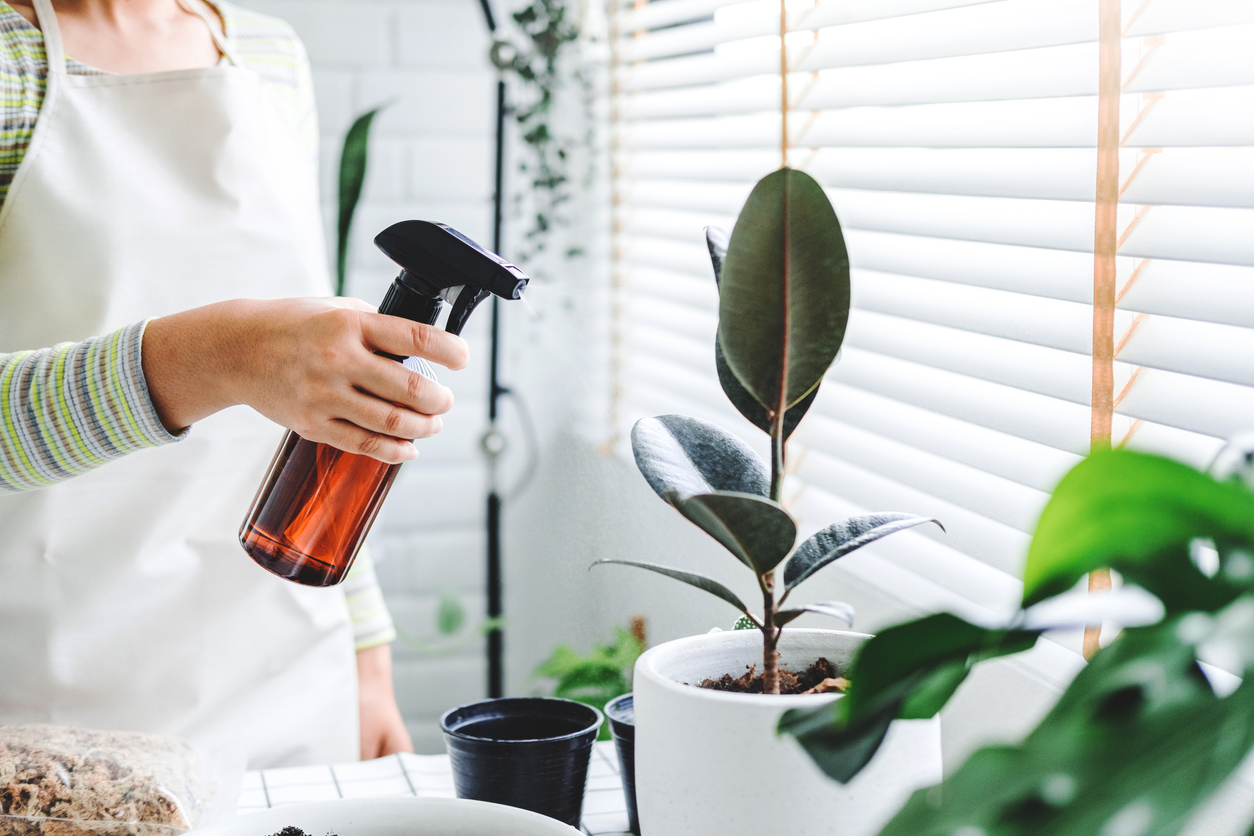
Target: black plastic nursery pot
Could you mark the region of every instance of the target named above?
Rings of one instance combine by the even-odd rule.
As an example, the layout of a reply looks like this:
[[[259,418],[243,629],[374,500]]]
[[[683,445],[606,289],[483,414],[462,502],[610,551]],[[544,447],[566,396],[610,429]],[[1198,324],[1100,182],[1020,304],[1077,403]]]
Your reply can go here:
[[[605,705],[604,712],[609,722],[619,761],[623,787],[627,805],[630,831],[637,836],[640,836],[635,787],[634,762],[634,707],[633,694],[629,693],[613,699]]]
[[[590,755],[604,716],[596,709],[574,701],[551,698],[501,698],[469,704],[450,710],[441,717],[441,726],[450,758],[457,797],[504,804],[543,814],[578,828]]]

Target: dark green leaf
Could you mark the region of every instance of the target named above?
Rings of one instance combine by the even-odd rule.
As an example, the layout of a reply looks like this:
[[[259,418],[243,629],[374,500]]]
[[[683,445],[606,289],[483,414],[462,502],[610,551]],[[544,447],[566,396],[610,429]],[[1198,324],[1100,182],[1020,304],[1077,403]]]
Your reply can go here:
[[[1148,454],[1122,450],[1093,454],[1064,476],[1043,512],[1030,548],[1024,575],[1024,606],[1030,605],[1071,588],[1085,573],[1108,566],[1160,598],[1169,612],[1197,609],[1214,610],[1232,600],[1251,579],[1222,572],[1212,581],[1200,572],[1189,556],[1189,543],[1196,538],[1208,538],[1224,546],[1254,547],[1254,493],[1238,482],[1220,482],[1179,462]]]
[[[763,178],[754,188],[735,224],[721,272],[718,338],[729,368],[758,403],[774,415],[797,404],[816,387],[834,359],[844,337],[850,301],[848,257],[837,216],[819,184],[802,172],[784,168]]]
[[[459,598],[451,593],[443,593],[440,599],[437,612],[437,629],[440,634],[448,636],[456,634],[461,628],[465,619],[464,608]]]
[[[833,524],[813,535],[800,545],[790,559],[785,569],[785,585],[788,590],[793,588],[830,563],[851,552],[892,533],[929,522],[934,523],[944,530],[943,525],[937,520],[896,512],[882,512],[847,519]]]
[[[760,429],[769,434],[771,430],[771,421],[769,412],[750,395],[728,366],[717,336],[715,342],[715,362],[717,375],[724,392],[732,403],[743,416]],[[707,227],[705,231],[716,283],[718,286],[729,239],[727,232],[717,227]],[[796,405],[788,410],[785,416],[784,440],[789,438],[816,398],[819,388],[816,384],[814,389]]]
[[[832,705],[810,710],[790,710],[779,724],[780,732],[793,734],[825,773],[842,783],[853,779],[875,754],[893,719],[923,719],[936,715],[978,661],[1032,648],[1041,631],[987,629],[971,624],[951,614],[943,613],[889,628],[867,641],[857,656],[848,677],[852,683],[842,699]]]
[[[716,337],[715,346],[715,363],[717,375],[724,392],[730,401],[743,416],[760,429],[769,434],[771,430],[770,414],[747,391],[727,365],[721,346]],[[819,391],[818,385],[799,402],[785,412],[785,420],[783,438],[787,440],[811,407]]]
[[[938,669],[955,664],[969,670],[977,661],[1031,649],[1040,634],[1040,630],[1011,630],[980,627],[949,613],[940,613],[886,629],[866,642],[856,660],[854,669],[857,679],[846,694],[847,709],[854,714],[886,697],[895,699],[897,689],[920,672],[930,675]],[[933,716],[944,704],[926,700],[914,703],[904,718],[925,718]]]
[[[700,494],[686,498],[672,491],[667,498],[684,516],[705,531],[760,576],[772,571],[792,551],[796,538],[796,522],[778,503],[754,494],[725,492]]]
[[[730,589],[714,580],[698,575],[680,570],[651,563],[613,559],[603,559],[595,562],[593,566],[604,564],[617,564],[638,567],[662,574],[708,592],[725,601],[752,619],[753,617],[744,604]]]
[[[1212,794],[1254,746],[1254,683],[1249,679],[1227,698],[1216,697],[1197,665],[1193,647],[1180,641],[1179,619],[1159,626],[1126,630],[1121,639],[1098,653],[1070,686],[1053,710],[1020,745],[981,749],[939,787],[917,792],[880,836],[945,836],[968,831],[1007,836],[1101,836],[1116,833],[1167,836],[1176,834],[1193,809]]]
[[[802,605],[775,612],[774,626],[781,627],[808,612],[829,616],[843,621],[849,626],[853,626],[854,616],[854,608],[847,603],[836,601]]]
[[[345,291],[348,242],[355,210],[359,201],[367,169],[369,132],[374,118],[387,105],[385,104],[361,115],[355,120],[346,134],[340,160],[338,183],[337,266],[336,296],[343,296]]]
[[[770,474],[764,462],[743,440],[711,422],[682,415],[663,415],[638,421],[632,431],[632,447],[639,470],[658,495],[665,499],[670,491],[684,496],[719,491],[730,491],[768,496],[770,487]]]

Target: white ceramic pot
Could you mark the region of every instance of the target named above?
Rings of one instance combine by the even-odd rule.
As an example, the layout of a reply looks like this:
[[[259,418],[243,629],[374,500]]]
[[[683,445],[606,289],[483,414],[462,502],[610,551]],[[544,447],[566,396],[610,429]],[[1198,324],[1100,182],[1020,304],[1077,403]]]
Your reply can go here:
[[[209,826],[191,831],[196,836],[264,836],[277,833],[284,827],[295,826],[311,836],[338,834],[345,836],[504,836],[581,836],[578,830],[540,814],[502,805],[470,800],[426,798],[370,798],[332,801],[279,807],[221,821]]]
[[[874,836],[916,789],[940,782],[942,775],[939,719],[894,722],[873,761],[848,785],[827,778],[792,737],[776,735],[777,722],[786,709],[819,706],[838,699],[840,695],[774,696],[720,692],[694,687],[704,679],[742,673],[749,664],[761,668],[762,642],[757,629],[706,634],[673,641],[648,650],[636,663],[634,681],[637,798],[642,834],[655,836],[795,834],[845,836]],[[822,656],[846,671],[858,647],[871,636],[852,632],[806,629],[785,629],[779,647],[782,666],[799,673]]]

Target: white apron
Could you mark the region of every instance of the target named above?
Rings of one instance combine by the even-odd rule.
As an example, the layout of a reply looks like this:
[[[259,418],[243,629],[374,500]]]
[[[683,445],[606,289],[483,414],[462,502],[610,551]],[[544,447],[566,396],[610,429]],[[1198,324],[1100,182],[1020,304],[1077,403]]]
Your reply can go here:
[[[238,742],[254,767],[354,760],[359,756],[355,663],[350,622],[342,590],[305,588],[270,575],[252,562],[237,543],[237,532],[282,432],[249,408],[235,407],[202,421],[178,444],[136,453],[53,487],[0,497],[0,722],[44,722],[179,734],[207,746]],[[314,167],[254,71],[238,66],[226,44],[218,43],[231,65],[153,74],[70,76],[50,0],[34,0],[49,58],[47,93],[32,140],[0,214],[0,352],[38,348],[106,333],[136,321],[234,297],[271,298],[330,294]]]

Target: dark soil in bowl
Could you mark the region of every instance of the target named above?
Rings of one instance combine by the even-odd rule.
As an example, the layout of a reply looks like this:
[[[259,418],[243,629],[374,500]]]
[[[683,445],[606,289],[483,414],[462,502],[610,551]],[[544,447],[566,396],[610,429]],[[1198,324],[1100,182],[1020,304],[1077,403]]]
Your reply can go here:
[[[299,828],[294,826],[288,826],[272,836],[310,836]],[[335,836],[335,834],[327,834],[327,836]]]
[[[848,680],[838,676],[835,666],[827,658],[821,657],[801,673],[794,673],[781,667],[778,672],[781,695],[837,693],[844,692],[849,686]],[[756,673],[756,665],[751,665],[739,678],[726,673],[719,679],[707,679],[700,683],[700,687],[712,690],[739,693],[763,693],[763,675]]]

